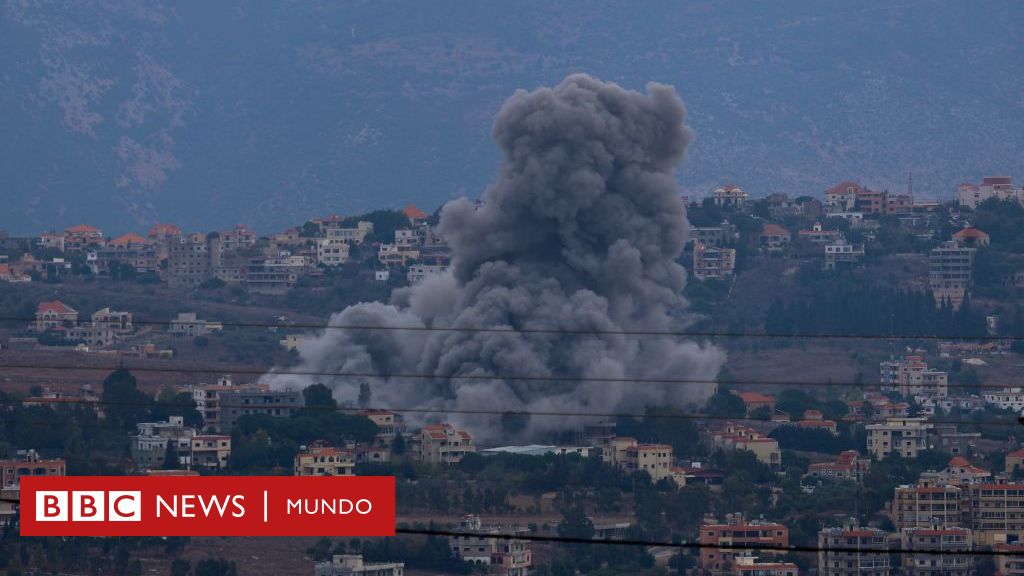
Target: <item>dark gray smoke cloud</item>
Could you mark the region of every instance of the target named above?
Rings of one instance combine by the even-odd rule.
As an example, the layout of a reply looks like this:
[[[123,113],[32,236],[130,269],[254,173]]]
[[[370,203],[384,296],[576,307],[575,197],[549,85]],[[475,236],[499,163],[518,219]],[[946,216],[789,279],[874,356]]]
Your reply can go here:
[[[584,75],[571,75],[554,88],[518,92],[501,107],[492,132],[504,155],[496,180],[483,194],[481,207],[464,198],[448,203],[441,212],[440,229],[453,250],[452,271],[394,293],[390,304],[366,303],[352,306],[331,317],[334,325],[540,329],[572,331],[669,331],[683,329],[685,271],[678,263],[689,229],[673,175],[693,136],[685,124],[686,109],[673,88],[651,82],[645,95]],[[635,378],[714,379],[725,355],[712,346],[669,336],[587,335],[571,334],[328,330],[300,348],[305,371],[436,374],[436,380],[390,378],[371,380],[374,405],[442,407],[464,409],[603,412],[643,409],[646,405],[703,402],[714,389],[711,385],[667,385],[520,381],[508,377]],[[359,378],[307,379],[273,374],[272,382],[302,386],[316,380],[331,386],[341,401],[357,399]],[[496,417],[452,415],[447,420],[466,423],[480,436],[495,438],[500,430]],[[563,418],[532,417],[531,431],[566,427]],[[485,380],[447,380],[450,375],[485,376]]]

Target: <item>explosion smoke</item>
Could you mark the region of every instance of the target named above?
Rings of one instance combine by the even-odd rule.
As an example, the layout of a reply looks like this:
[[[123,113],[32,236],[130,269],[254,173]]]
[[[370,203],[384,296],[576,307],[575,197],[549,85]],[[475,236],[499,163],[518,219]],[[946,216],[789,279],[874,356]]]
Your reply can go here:
[[[503,155],[496,182],[484,192],[481,206],[462,198],[443,206],[439,228],[453,251],[450,271],[393,293],[390,304],[361,303],[332,316],[333,325],[537,329],[576,332],[572,334],[521,332],[442,332],[331,329],[300,347],[303,370],[436,375],[437,380],[391,378],[370,380],[374,405],[440,407],[473,410],[609,412],[623,410],[643,411],[644,406],[704,402],[714,386],[572,381],[521,381],[513,377],[714,379],[724,361],[724,353],[712,346],[669,336],[633,336],[606,332],[679,330],[683,323],[685,271],[677,262],[690,229],[673,175],[693,137],[685,122],[686,109],[673,88],[652,82],[644,95],[582,74],[569,76],[556,87],[516,92],[501,108],[492,131]],[[270,377],[276,385],[328,384],[340,401],[356,401],[360,380],[351,378],[300,378],[278,374]],[[453,415],[447,420],[463,423],[485,438],[499,434],[498,417]],[[565,425],[556,418],[533,417],[529,431],[537,432]],[[482,380],[448,380],[451,375],[493,376]]]

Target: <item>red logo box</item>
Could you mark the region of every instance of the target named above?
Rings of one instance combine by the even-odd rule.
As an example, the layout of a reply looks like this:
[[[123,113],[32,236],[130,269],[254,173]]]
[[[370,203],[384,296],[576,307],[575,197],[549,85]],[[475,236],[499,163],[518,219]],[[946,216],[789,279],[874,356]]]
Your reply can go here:
[[[25,477],[20,478],[20,532],[22,536],[351,536],[356,537],[391,536],[395,535],[395,481],[393,477],[197,477],[96,476],[92,477]]]

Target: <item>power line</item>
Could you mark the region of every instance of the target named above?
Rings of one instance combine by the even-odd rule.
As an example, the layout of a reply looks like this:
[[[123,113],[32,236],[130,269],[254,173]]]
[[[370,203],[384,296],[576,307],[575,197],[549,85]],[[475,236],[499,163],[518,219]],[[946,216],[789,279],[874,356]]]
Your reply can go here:
[[[339,372],[308,370],[291,370],[253,369],[238,367],[213,367],[209,368],[181,367],[135,366],[124,364],[102,366],[21,364],[5,363],[0,365],[0,369],[66,370],[77,371],[110,371],[122,368],[138,372],[198,374],[235,374],[265,376],[300,376],[434,380],[438,381],[471,380],[494,381],[498,380],[552,382],[583,382],[623,384],[710,385],[737,385],[766,386],[879,388],[892,385],[875,382],[837,382],[772,380],[734,380],[624,377],[592,377],[561,375],[545,376],[521,375],[483,375],[479,374],[439,375],[416,373],[386,373],[349,371]],[[1000,390],[1021,384],[949,384],[948,388],[973,389],[989,389]]]
[[[920,340],[1015,341],[1023,338],[1011,336],[990,336],[968,335],[947,336],[935,334],[897,335],[840,333],[783,333],[761,332],[663,330],[615,330],[502,327],[409,326],[359,325],[343,324],[243,322],[214,322],[226,327],[251,328],[368,331],[397,331],[516,334],[542,334],[576,336],[647,336],[708,338],[849,339],[884,340]],[[133,320],[133,324],[161,326],[171,326],[176,320]],[[36,318],[5,316],[0,316],[0,322],[36,323]]]
[[[391,406],[356,407],[340,406],[295,406],[295,410],[332,411],[357,413],[365,411],[385,411],[401,413],[481,415],[504,416],[531,416],[554,417],[660,419],[726,421],[743,421],[781,424],[797,424],[793,421],[778,421],[748,416],[727,416],[692,413],[631,413],[510,410],[465,409],[441,407],[434,408]],[[59,406],[68,404],[93,406],[98,405],[107,406],[152,407],[159,406],[169,408],[197,408],[194,403],[133,402],[129,401],[92,400],[81,398],[62,398],[49,402],[45,398],[29,400],[34,404]],[[958,419],[930,419],[926,422],[933,424],[969,424],[981,426],[1005,426],[1016,427],[1020,424],[1018,420],[999,420],[977,421]],[[217,407],[222,410],[231,408],[246,409],[258,408],[262,405],[244,404],[235,404],[219,402]],[[872,424],[889,422],[888,418],[880,419],[859,419],[852,422],[858,424]],[[16,405],[24,403],[24,399],[20,401],[0,401],[0,405]]]
[[[588,538],[481,532],[466,532],[438,529],[399,528],[395,532],[403,534],[450,537],[489,538],[505,540],[517,540],[563,544],[586,544],[655,547],[667,547],[685,549],[700,549],[813,553],[821,552],[839,554],[899,554],[966,556],[1024,556],[1024,550],[1001,552],[989,549],[969,550],[903,549],[839,546],[835,547],[762,545],[752,545],[691,542],[678,542],[635,539],[607,539],[601,540]]]

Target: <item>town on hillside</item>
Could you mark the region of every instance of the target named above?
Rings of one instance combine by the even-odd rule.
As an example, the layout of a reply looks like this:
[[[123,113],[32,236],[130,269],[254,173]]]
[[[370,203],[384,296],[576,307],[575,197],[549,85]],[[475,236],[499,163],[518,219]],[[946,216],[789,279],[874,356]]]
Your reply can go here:
[[[1024,576],[1024,385],[1019,368],[1024,360],[1024,189],[1001,176],[955,187],[955,202],[921,202],[909,186],[899,194],[846,180],[816,195],[752,197],[737,185],[723,185],[702,198],[682,198],[691,227],[682,259],[690,277],[684,293],[696,318],[690,330],[717,340],[730,357],[709,400],[698,406],[649,405],[644,413],[560,418],[560,425],[530,436],[528,415],[494,409],[505,442],[495,442],[455,414],[411,413],[380,404],[372,380],[360,381],[358,401],[339,402],[325,383],[281,387],[261,377],[269,368],[297,366],[304,345],[323,325],[326,315],[358,301],[386,301],[392,290],[445,274],[452,261],[438,218],[414,206],[347,217],[320,217],[265,237],[244,226],[214,232],[187,232],[170,223],[111,238],[87,223],[23,238],[0,234],[0,362],[7,383],[0,394],[0,521],[8,527],[0,544],[0,570],[19,573],[164,574],[272,574],[297,565],[319,576],[430,574],[688,574],[706,576]],[[380,539],[312,539],[288,550],[252,539],[168,538],[32,540],[17,536],[19,478],[29,475],[171,475],[396,476],[399,527],[444,528],[458,535]],[[619,539],[695,546],[560,546],[556,538]]]

